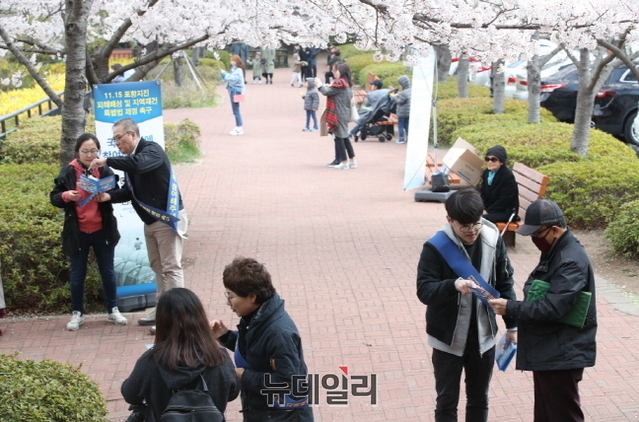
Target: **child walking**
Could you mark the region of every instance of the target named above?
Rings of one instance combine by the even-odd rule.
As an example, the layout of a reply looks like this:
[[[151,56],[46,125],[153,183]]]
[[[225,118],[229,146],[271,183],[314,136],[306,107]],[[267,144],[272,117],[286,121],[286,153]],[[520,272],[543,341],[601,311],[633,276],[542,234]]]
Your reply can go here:
[[[256,83],[261,84],[262,75],[263,71],[261,60],[261,55],[259,52],[255,52],[254,59],[248,63],[252,64],[253,70],[253,81],[254,85]]]
[[[293,63],[292,78],[290,84],[292,88],[296,85],[301,88],[302,86],[301,68],[306,62],[300,60],[299,54],[296,51],[293,55],[294,65]]]
[[[318,125],[316,112],[319,107],[319,95],[318,91],[315,86],[314,78],[310,78],[306,80],[307,88],[307,93],[303,96],[304,102],[304,108],[306,112],[306,124],[302,131],[318,131]],[[313,121],[313,128],[310,128],[310,122],[311,118]]]

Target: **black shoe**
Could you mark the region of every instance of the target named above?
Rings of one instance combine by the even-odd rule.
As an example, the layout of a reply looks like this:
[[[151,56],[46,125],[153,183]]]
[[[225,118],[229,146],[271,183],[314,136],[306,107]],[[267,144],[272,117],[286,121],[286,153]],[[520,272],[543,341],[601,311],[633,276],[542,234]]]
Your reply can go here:
[[[327,167],[332,167],[340,164],[340,161],[336,160],[334,160],[334,161],[328,164],[327,163]]]

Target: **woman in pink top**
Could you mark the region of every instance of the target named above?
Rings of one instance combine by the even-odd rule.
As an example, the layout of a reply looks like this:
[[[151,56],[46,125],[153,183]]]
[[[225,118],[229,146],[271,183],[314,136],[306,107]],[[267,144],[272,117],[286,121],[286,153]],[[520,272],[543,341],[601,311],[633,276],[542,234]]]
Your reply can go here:
[[[116,291],[116,278],[114,268],[114,249],[120,238],[111,202],[102,202],[103,196],[97,195],[85,202],[82,201],[90,196],[89,192],[80,188],[78,184],[82,175],[99,179],[113,175],[113,171],[106,166],[90,170],[88,168],[93,160],[99,155],[100,147],[99,140],[92,134],[85,133],[78,138],[75,147],[77,157],[69,165],[62,168],[59,175],[55,180],[55,185],[50,194],[50,201],[55,206],[64,209],[65,217],[62,234],[63,250],[69,257],[71,266],[70,277],[70,287],[72,306],[72,319],[67,325],[67,330],[76,331],[84,322],[84,302],[85,282],[89,249],[93,248],[101,276],[108,316],[107,321],[120,325],[127,325],[127,319],[118,311]],[[122,190],[117,187],[116,178],[116,188],[109,191],[112,201],[117,203]]]

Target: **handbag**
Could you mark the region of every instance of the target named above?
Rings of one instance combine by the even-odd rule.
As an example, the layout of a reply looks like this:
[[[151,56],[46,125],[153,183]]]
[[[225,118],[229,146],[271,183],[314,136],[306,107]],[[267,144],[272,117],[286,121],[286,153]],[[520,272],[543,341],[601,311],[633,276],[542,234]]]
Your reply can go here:
[[[358,119],[359,121],[359,115],[357,107],[355,104],[352,104],[351,107],[351,113],[350,117],[349,122],[356,122]]]
[[[562,323],[574,326],[580,329],[585,325],[586,318],[593,293],[581,291],[576,302],[570,310],[561,318],[558,321]],[[530,301],[539,300],[545,298],[550,285],[550,283],[540,280],[534,280],[532,283],[525,300]]]
[[[244,102],[245,99],[244,94],[236,94],[234,95],[233,96],[233,102],[235,103]]]

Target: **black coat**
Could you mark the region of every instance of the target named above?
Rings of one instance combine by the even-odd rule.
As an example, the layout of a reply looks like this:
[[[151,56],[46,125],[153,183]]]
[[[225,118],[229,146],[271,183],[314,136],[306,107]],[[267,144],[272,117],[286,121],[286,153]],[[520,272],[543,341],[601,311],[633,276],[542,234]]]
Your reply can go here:
[[[496,213],[501,213],[512,214],[513,210],[519,211],[519,195],[518,186],[512,171],[503,164],[495,174],[491,185],[488,185],[487,180],[489,171],[485,169],[482,175],[482,182],[480,187],[480,191],[484,206],[485,211],[489,214]]]
[[[237,344],[250,369],[246,369],[242,377],[241,388],[242,403],[244,411],[268,409],[267,397],[259,391],[266,388],[264,374],[271,373],[271,383],[285,382],[290,384],[293,375],[307,375],[307,367],[304,360],[301,339],[297,327],[284,308],[284,301],[276,294],[271,298],[263,303],[252,317],[248,326],[243,317],[237,327],[239,331],[230,331],[219,339],[225,347],[234,351]],[[296,408],[300,422],[313,421],[312,412],[310,407]]]
[[[171,164],[168,157],[159,144],[141,138],[134,154],[116,157],[108,157],[107,165],[119,170],[124,171],[132,184],[136,198],[143,203],[163,211],[167,210],[167,199],[171,176]],[[151,224],[158,221],[146,212],[134,199],[132,205],[141,219],[146,224]],[[129,187],[126,182],[122,188],[130,194],[124,201],[133,199]],[[182,199],[178,191],[179,203],[179,210],[183,209]]]
[[[62,234],[62,239],[63,251],[70,256],[79,254],[82,250],[80,243],[80,232],[75,201],[66,202],[62,199],[62,195],[65,191],[72,190],[76,190],[77,184],[77,178],[75,168],[71,165],[67,165],[61,169],[59,176],[54,179],[55,186],[50,193],[50,201],[52,205],[64,209],[65,216]],[[102,223],[107,243],[113,247],[115,247],[120,239],[120,235],[117,228],[117,221],[113,213],[113,208],[110,202],[99,202],[98,207],[102,216]],[[127,194],[118,188],[108,191],[112,198],[112,202],[121,202]],[[110,168],[104,166],[99,169],[100,179],[114,174]]]
[[[550,286],[545,299],[536,301],[508,301],[506,313],[517,319],[519,328],[518,337],[517,369],[534,371],[567,370],[594,366],[596,358],[596,333],[597,329],[595,285],[594,273],[584,248],[568,229],[548,255],[542,254],[539,263],[529,276],[524,287],[524,297],[526,297],[532,281],[536,279],[548,282]],[[571,309],[581,291],[591,292],[592,296],[585,326],[581,329],[557,321]]]
[[[216,367],[207,367],[202,365],[192,368],[184,366],[175,371],[159,366],[147,350],[138,360],[133,370],[127,379],[122,383],[121,392],[123,397],[127,403],[138,405],[146,403],[152,413],[144,420],[148,421],[156,421],[166,408],[171,397],[173,390],[187,386],[202,374],[207,384],[211,398],[220,412],[224,413],[228,402],[233,400],[238,396],[239,392],[234,366],[227,353],[223,352],[226,359],[225,363]]]

